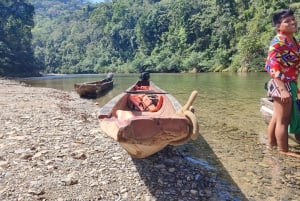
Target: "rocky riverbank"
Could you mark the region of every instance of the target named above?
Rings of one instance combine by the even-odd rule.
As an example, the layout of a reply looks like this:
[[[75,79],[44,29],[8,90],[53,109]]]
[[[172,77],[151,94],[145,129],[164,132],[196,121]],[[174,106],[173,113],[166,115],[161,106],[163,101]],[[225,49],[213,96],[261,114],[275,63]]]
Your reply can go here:
[[[157,200],[161,201],[182,200],[246,200],[238,187],[219,179],[218,173],[214,169],[194,160],[185,153],[185,146],[169,147],[158,153],[145,159],[133,159],[113,140],[101,133],[96,116],[96,112],[99,107],[92,101],[79,98],[77,94],[46,88],[33,88],[12,80],[0,79],[0,106],[1,110],[0,119],[0,200],[57,200],[61,201],[76,200],[126,200],[130,201],[139,200],[148,201]]]

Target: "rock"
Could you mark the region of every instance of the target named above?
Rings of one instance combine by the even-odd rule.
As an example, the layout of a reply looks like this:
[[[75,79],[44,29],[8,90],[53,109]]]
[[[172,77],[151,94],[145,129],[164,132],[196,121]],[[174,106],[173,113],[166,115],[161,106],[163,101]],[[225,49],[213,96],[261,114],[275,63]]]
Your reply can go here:
[[[73,172],[68,175],[66,175],[68,176],[61,181],[65,184],[64,185],[68,186],[71,185],[78,184],[78,174],[77,172]]]
[[[8,167],[9,166],[9,162],[7,161],[0,161],[0,168],[3,168],[4,169]]]
[[[45,190],[42,185],[39,181],[31,181],[30,184],[28,191],[29,194],[36,195],[43,195],[45,192]]]

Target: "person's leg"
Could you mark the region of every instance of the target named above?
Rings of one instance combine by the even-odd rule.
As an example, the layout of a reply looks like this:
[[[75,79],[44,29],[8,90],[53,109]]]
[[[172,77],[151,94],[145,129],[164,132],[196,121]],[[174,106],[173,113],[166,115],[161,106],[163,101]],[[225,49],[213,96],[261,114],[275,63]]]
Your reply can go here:
[[[268,147],[271,148],[278,145],[277,144],[277,143],[275,135],[276,121],[276,116],[277,116],[275,112],[274,112],[268,126],[267,134],[268,136]]]
[[[280,99],[281,98],[274,98],[274,113],[276,116],[275,129],[275,133],[276,141],[280,151],[283,152],[287,152],[289,151],[288,144],[288,126],[290,122],[290,118],[292,106],[292,103],[290,99],[287,103],[282,103]]]
[[[288,126],[290,122],[290,118],[292,106],[292,102],[290,100],[289,103],[282,103],[280,99],[275,98],[274,101],[274,112],[273,116],[274,116],[276,121],[274,125],[275,129],[275,136],[276,140],[279,150],[280,153],[286,155],[298,158],[300,158],[300,154],[295,152],[289,151],[288,140]],[[270,129],[272,129],[271,125]]]

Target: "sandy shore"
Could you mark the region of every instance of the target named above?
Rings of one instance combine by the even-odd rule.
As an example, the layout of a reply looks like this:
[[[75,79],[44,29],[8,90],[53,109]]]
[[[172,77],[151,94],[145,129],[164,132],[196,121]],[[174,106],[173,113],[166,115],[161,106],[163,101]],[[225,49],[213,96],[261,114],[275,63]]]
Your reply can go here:
[[[0,124],[0,200],[126,200],[130,201],[137,200],[149,201],[154,200],[236,200],[246,200],[238,188],[218,179],[218,174],[206,167],[194,162],[191,158],[185,155],[184,146],[176,147],[169,147],[154,155],[145,159],[133,159],[113,140],[100,132],[96,115],[99,106],[90,100],[80,99],[77,94],[46,88],[35,88],[10,80],[0,78],[0,105],[1,109]]]

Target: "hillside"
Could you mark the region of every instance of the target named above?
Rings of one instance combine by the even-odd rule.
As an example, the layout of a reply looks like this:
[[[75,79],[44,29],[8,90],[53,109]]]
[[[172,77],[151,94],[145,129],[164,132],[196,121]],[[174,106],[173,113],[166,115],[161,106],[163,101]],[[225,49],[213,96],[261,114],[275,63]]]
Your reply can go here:
[[[36,9],[36,26],[33,30],[35,55],[39,62],[44,65],[44,71],[58,73],[95,73],[111,71],[116,72],[137,72],[145,70],[153,72],[173,72],[194,71],[198,72],[217,71],[262,71],[268,44],[275,31],[271,24],[270,15],[277,9],[289,6],[295,8],[299,7],[298,1],[288,3],[282,0],[274,2],[270,0],[264,1],[238,1],[230,0],[222,1],[196,0],[188,2],[184,0],[125,0],[107,1],[96,4],[88,4],[81,0],[32,1]]]
[[[191,71],[195,72],[252,71],[259,71],[263,70],[268,44],[276,32],[271,23],[271,16],[274,11],[283,8],[290,7],[296,11],[296,17],[299,17],[300,0],[289,1],[281,0],[250,1],[222,0],[213,1],[205,0],[122,0],[106,1],[95,4],[89,3],[85,0],[56,0],[50,1],[28,0],[34,7],[34,28],[31,19],[24,22],[29,29],[18,29],[28,43],[32,43],[32,50],[27,48],[25,52],[29,53],[34,51],[34,57],[26,56],[27,61],[17,61],[23,63],[38,64],[42,72],[57,73],[98,73],[110,71],[117,72],[137,72],[145,70],[152,72],[184,72]],[[19,52],[18,44],[8,48],[2,46],[3,52]],[[19,60],[19,57],[14,57],[11,61]],[[7,55],[1,60],[6,62]],[[21,68],[20,65],[13,65],[17,68]],[[22,40],[10,40],[6,41],[24,41]],[[8,67],[12,72],[13,67]]]

